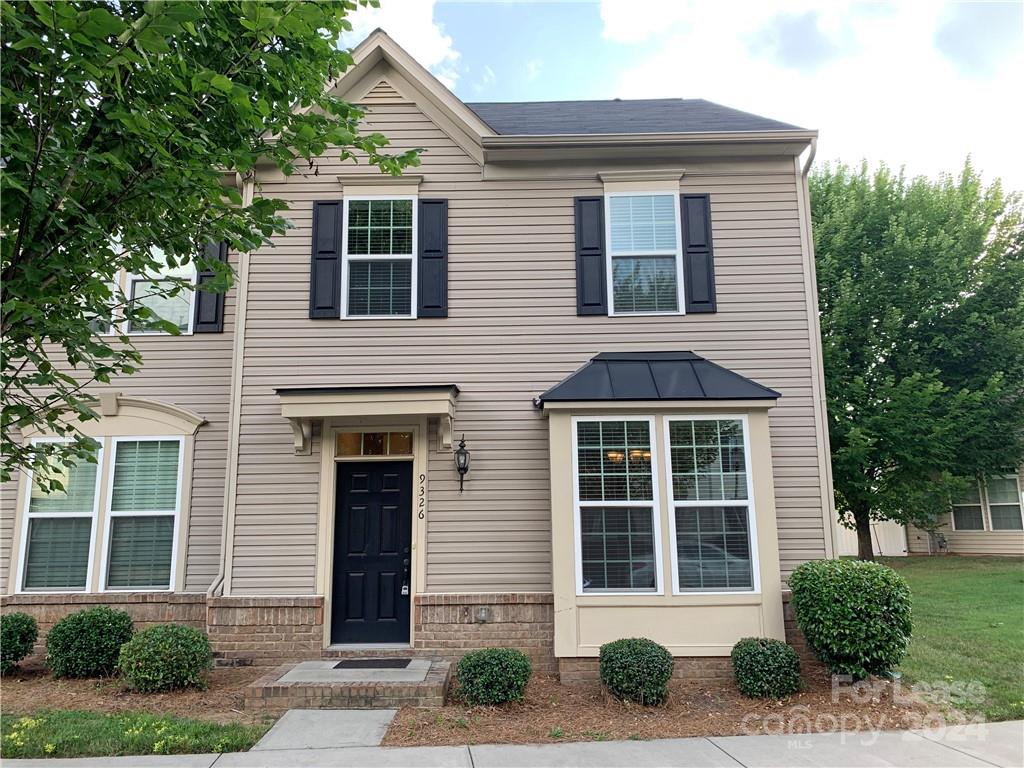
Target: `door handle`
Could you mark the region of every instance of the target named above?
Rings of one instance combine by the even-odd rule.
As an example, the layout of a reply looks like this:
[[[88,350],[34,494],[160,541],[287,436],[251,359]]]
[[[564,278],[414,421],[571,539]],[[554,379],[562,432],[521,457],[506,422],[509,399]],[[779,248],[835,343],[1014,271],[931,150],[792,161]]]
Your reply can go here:
[[[403,558],[403,564],[401,591],[401,596],[408,596],[410,592],[409,580],[410,580],[410,558]]]

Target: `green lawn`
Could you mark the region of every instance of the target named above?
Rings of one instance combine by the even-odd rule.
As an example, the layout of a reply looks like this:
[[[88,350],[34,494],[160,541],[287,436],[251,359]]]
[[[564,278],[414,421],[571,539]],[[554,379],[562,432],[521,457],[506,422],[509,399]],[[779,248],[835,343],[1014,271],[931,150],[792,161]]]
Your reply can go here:
[[[887,558],[883,562],[898,570],[907,580],[913,592],[913,636],[908,655],[900,667],[909,681],[944,684],[979,682],[985,686],[984,696],[969,692],[955,701],[958,708],[970,714],[980,713],[991,721],[1024,718],[1024,560],[1019,558],[943,556]]]
[[[30,716],[0,715],[0,752],[4,758],[64,758],[96,756],[203,753],[243,751],[249,749],[267,731],[268,725],[219,724],[169,716],[157,716],[140,713],[109,714],[80,711],[39,711]]]

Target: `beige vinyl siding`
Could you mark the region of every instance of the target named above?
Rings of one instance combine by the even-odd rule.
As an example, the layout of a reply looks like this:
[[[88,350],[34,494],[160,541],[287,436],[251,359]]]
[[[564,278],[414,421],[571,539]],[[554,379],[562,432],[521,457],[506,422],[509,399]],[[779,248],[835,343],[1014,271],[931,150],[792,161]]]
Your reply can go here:
[[[307,319],[312,201],[340,198],[337,175],[366,173],[366,167],[322,157],[317,174],[260,178],[258,193],[290,201],[293,230],[252,255],[242,385],[237,509],[229,589],[236,594],[307,593],[314,591],[320,442],[315,435],[311,456],[294,456],[291,432],[274,391],[275,387],[422,384],[458,384],[455,435],[465,434],[474,459],[461,496],[450,452],[430,445],[426,591],[532,591],[552,588],[547,421],[531,400],[601,351],[691,350],[783,393],[779,406],[770,413],[783,571],[825,552],[812,388],[812,367],[793,159],[688,160],[680,191],[711,192],[719,313],[681,317],[580,317],[576,315],[573,197],[604,193],[594,167],[592,177],[522,181],[483,181],[480,167],[411,102],[397,103],[368,98],[367,129],[384,132],[395,150],[424,148],[419,196],[449,200],[449,315],[448,319],[334,321]]]
[[[190,410],[206,418],[208,423],[200,427],[195,438],[193,477],[187,540],[183,542],[187,549],[185,580],[185,591],[205,591],[218,571],[228,433],[228,416],[232,345],[235,311],[235,293],[233,289],[225,298],[225,324],[223,333],[172,337],[135,335],[133,339],[144,360],[140,372],[132,376],[115,379],[108,385],[88,387],[89,392],[116,390],[127,396],[151,398]],[[12,585],[10,570],[13,527],[17,504],[18,484],[16,480],[4,485],[0,495],[0,576],[3,580],[0,591],[7,593]],[[236,258],[232,253],[230,260],[234,265]]]

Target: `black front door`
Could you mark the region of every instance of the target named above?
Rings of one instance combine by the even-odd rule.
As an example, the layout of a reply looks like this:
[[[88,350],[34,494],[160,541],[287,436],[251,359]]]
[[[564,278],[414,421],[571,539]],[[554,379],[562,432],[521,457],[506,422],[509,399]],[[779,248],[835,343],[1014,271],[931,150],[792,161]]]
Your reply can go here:
[[[337,471],[333,579],[332,643],[407,643],[410,639],[410,589],[412,492],[412,462],[375,461],[371,462],[339,462]]]

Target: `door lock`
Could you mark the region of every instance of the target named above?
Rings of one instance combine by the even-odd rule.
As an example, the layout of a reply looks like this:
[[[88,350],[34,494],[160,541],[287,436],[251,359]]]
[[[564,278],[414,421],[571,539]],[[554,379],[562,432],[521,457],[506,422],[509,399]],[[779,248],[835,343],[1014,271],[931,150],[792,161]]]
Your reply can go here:
[[[400,592],[401,596],[409,596],[410,592],[410,588],[409,584],[410,578],[410,559],[407,557],[403,559],[403,566],[401,590]]]

